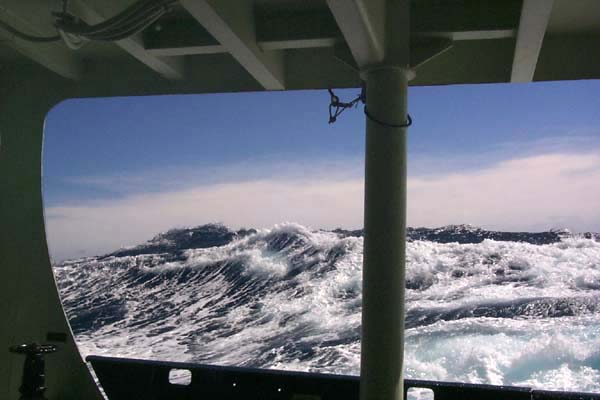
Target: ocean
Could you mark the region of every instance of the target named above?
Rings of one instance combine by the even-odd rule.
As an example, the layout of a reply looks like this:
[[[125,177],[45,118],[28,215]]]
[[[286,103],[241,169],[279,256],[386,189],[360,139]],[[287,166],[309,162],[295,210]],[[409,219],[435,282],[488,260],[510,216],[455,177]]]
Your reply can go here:
[[[358,375],[360,359],[362,231],[316,230],[288,222],[268,229],[233,230],[217,224],[168,231],[139,246],[119,250],[107,255],[67,261],[55,266],[54,271],[62,300],[82,355],[98,355]],[[600,236],[596,234],[572,234],[565,230],[536,233],[493,232],[466,225],[408,229],[407,262],[405,377],[409,378],[525,386],[548,389],[600,392]]]

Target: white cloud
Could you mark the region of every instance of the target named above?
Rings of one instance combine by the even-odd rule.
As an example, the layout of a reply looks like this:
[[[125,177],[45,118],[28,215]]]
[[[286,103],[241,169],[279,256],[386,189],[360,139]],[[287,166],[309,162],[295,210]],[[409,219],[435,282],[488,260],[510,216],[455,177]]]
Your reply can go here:
[[[409,220],[412,224],[428,226],[455,223],[468,223],[496,229],[529,231],[565,227],[578,231],[599,230],[600,224],[600,154],[548,154],[506,161],[489,168],[464,174],[455,173],[430,179],[412,179],[409,185]]]
[[[338,226],[362,226],[362,183],[357,180],[335,181],[320,181],[294,180],[289,182],[275,181],[258,181],[218,184],[174,192],[138,195],[121,200],[102,202],[89,205],[62,207],[51,207],[46,210],[47,228],[51,253],[56,259],[83,254],[92,254],[109,251],[124,245],[136,244],[147,239],[155,233],[174,227],[188,226],[217,221],[232,227],[265,227],[286,221],[297,221],[309,226],[331,228]]]
[[[363,204],[363,181],[339,170],[329,169],[315,178],[302,178],[300,174],[289,174],[290,179],[254,180],[205,185],[166,192],[131,195],[123,199],[88,203],[75,206],[48,207],[45,212],[51,254],[57,259],[104,253],[122,246],[140,243],[158,232],[177,226],[188,226],[218,221],[233,227],[266,227],[284,221],[292,221],[316,228],[348,227],[357,228],[362,226]],[[556,153],[507,160],[481,170],[434,175],[409,179],[408,223],[412,226],[437,226],[455,223],[469,223],[492,229],[534,231],[565,226],[576,231],[600,230],[600,154],[584,153]],[[313,165],[313,171],[323,170]]]

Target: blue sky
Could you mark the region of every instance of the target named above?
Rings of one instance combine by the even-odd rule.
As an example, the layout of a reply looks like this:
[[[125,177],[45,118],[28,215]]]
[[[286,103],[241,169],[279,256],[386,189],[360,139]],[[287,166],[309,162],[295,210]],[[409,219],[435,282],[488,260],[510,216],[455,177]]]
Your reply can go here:
[[[339,226],[358,228],[362,220],[362,184],[364,141],[364,116],[361,109],[346,111],[333,126],[327,124],[328,93],[324,91],[309,91],[72,100],[60,104],[50,112],[46,121],[44,151],[44,197],[50,247],[57,259],[93,254],[142,241],[169,227],[219,221],[234,226],[267,226],[287,220],[324,228]],[[600,118],[597,95],[600,91],[600,80],[509,85],[475,85],[410,88],[409,109],[414,121],[409,134],[409,224],[430,226],[451,223],[472,223],[494,229],[533,230],[568,227],[574,230],[600,230],[600,215],[593,203],[600,204],[600,185],[591,184],[600,174]],[[359,90],[339,90],[340,98],[352,99]],[[515,201],[509,206],[493,202],[504,196]],[[507,191],[495,193],[504,181]],[[561,187],[552,192],[553,184]]]

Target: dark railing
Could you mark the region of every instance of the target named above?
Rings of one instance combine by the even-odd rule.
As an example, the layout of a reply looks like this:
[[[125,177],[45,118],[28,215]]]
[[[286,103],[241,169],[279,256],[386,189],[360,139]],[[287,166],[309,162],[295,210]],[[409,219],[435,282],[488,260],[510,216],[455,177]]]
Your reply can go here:
[[[155,400],[188,400],[192,399],[247,400],[359,400],[359,377],[349,376],[296,372],[203,365],[188,363],[153,361],[91,356],[86,360],[91,363],[104,390],[110,400],[130,400],[134,399]],[[517,387],[411,380],[407,379],[405,383],[405,392],[411,388],[423,388],[432,390],[435,400],[498,400],[502,399],[519,400],[600,400],[600,394],[549,391]],[[188,384],[169,383],[169,374],[174,370],[183,370],[192,376]]]

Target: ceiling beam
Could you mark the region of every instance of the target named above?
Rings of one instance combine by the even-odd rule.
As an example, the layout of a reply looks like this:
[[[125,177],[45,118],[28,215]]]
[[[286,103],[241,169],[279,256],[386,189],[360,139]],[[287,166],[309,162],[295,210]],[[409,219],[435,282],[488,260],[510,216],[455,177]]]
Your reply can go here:
[[[164,57],[175,57],[191,55],[201,55],[218,54],[227,53],[227,50],[223,46],[219,45],[200,45],[198,46],[174,46],[156,47],[146,48],[147,52],[155,56]]]
[[[327,0],[327,3],[344,38],[359,68],[372,64],[380,63],[384,59],[385,53],[385,0]]]
[[[67,79],[78,80],[82,78],[84,68],[80,60],[75,57],[68,48],[64,47],[64,43],[57,43],[53,44],[47,43],[33,43],[17,38],[9,37],[10,46],[26,57],[59,75]],[[3,31],[0,38],[4,37]]]
[[[278,35],[278,32],[271,32],[257,39],[257,46],[263,51],[314,48],[336,47],[345,41],[339,36],[325,35],[318,37],[313,35],[307,36],[301,35],[293,37],[289,35]],[[183,43],[177,40],[169,41],[163,40],[159,43],[146,44],[146,51],[157,56],[174,56],[220,54],[228,52],[226,48],[217,42],[204,41],[202,37],[193,36],[193,43]],[[445,39],[453,41],[482,40],[488,40],[512,38],[516,35],[514,30],[493,30],[487,31],[441,32],[415,33],[412,38],[419,39]]]
[[[310,48],[334,47],[337,43],[343,42],[343,38],[334,18],[327,8],[303,10],[266,10],[257,9],[256,14],[256,34],[259,47],[264,50],[276,50]]]
[[[158,21],[149,29],[145,29],[143,37],[146,51],[157,56],[172,56],[201,55],[227,53],[227,50],[194,19],[188,17],[187,19]]]
[[[517,29],[522,6],[522,0],[464,0],[454,1],[426,0],[411,1],[410,10],[410,28],[412,33],[443,32],[457,32],[480,31],[502,30]]]
[[[252,2],[236,2],[213,0],[180,0],[180,3],[204,28],[267,90],[285,90],[285,73],[284,56],[283,52],[264,51],[259,48],[256,39],[254,12]]]
[[[255,11],[256,44],[260,50],[265,51],[311,48],[337,47],[344,44],[344,38],[330,10],[326,8],[318,8],[292,12],[284,9],[263,9],[259,7]],[[222,45],[193,18],[161,21],[144,32],[144,44],[147,51],[157,56],[178,56],[228,53],[227,49]],[[476,18],[469,19],[459,18],[453,21],[442,20],[442,29],[422,21],[416,26],[411,25],[411,37],[421,39],[448,39],[453,41],[474,40],[487,40],[511,38],[515,36],[520,8],[515,13],[511,8],[510,12],[493,21],[487,13],[476,13]],[[410,17],[428,21],[421,8]],[[445,7],[440,13],[449,12]]]
[[[184,79],[184,66],[182,58],[172,58],[159,56],[146,51],[141,35],[138,34],[126,39],[116,41],[115,44],[151,69],[168,79],[173,80]],[[92,24],[100,23],[116,13],[113,9],[115,2],[84,0],[78,0],[71,4],[76,10],[78,16],[82,17],[87,23]],[[107,7],[111,7],[110,11]]]
[[[553,4],[553,0],[524,0],[523,2],[516,42],[511,75],[511,82],[531,82],[533,79],[544,37],[552,9]]]
[[[311,13],[266,15],[258,14],[256,20],[256,44],[261,51],[265,52],[277,50],[330,47],[344,41],[331,14],[326,9],[324,14]],[[227,49],[221,44],[195,20],[181,20],[160,22],[144,32],[144,42],[146,50],[152,54],[165,56],[197,55],[227,53]]]
[[[411,51],[410,46],[411,37],[410,30],[410,23],[411,19],[410,10],[410,0],[387,0],[385,4],[384,14],[385,20],[385,63],[398,66],[405,68],[410,68]],[[414,71],[411,71],[408,76],[409,80],[414,78]],[[427,46],[429,50],[437,49],[437,46],[431,47]],[[425,59],[429,59],[435,55],[425,56]]]
[[[7,44],[24,56],[63,77],[70,79],[77,80],[81,78],[83,73],[83,64],[73,52],[65,46],[62,41],[47,43],[34,43],[21,39],[6,31],[0,28],[0,40]],[[18,29],[34,35],[46,36],[47,33],[38,31],[35,26],[6,8],[0,8],[0,18]]]
[[[454,41],[477,40],[488,40],[512,38],[515,37],[516,29],[500,29],[496,30],[492,29],[491,30],[453,31],[444,31],[420,32],[414,35],[419,37],[442,38],[450,39]]]

